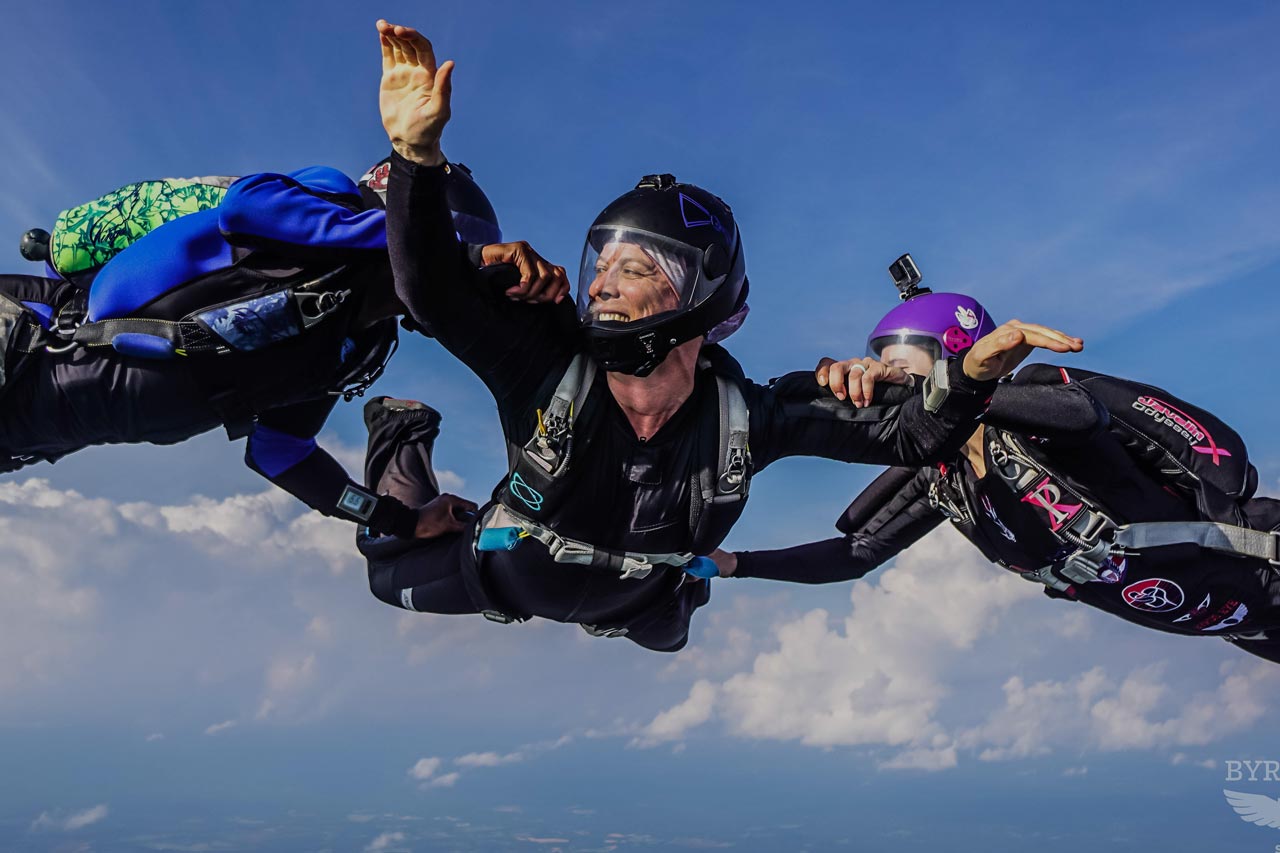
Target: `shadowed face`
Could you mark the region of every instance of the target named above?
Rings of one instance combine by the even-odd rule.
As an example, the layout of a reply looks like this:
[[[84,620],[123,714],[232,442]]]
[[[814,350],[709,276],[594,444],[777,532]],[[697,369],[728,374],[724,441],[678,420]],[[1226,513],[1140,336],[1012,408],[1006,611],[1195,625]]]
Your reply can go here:
[[[928,350],[912,344],[894,343],[884,347],[880,355],[880,361],[885,364],[900,368],[909,373],[924,376],[931,370],[935,360],[933,354]]]
[[[605,245],[595,263],[594,276],[588,291],[588,311],[593,320],[612,322],[631,322],[660,313],[674,310],[679,307],[679,296],[674,284],[664,270],[636,243],[612,242]]]

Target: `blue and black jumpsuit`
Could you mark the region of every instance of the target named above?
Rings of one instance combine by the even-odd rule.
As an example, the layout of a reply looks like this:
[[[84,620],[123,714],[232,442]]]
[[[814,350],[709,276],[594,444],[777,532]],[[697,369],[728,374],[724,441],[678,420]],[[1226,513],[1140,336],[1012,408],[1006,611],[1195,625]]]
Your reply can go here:
[[[250,267],[258,271],[336,270],[348,283],[353,295],[333,315],[297,336],[254,351],[153,360],[124,355],[109,347],[79,347],[60,353],[39,350],[23,355],[0,389],[0,469],[13,470],[38,459],[53,460],[91,445],[123,443],[172,444],[221,426],[249,434],[244,458],[249,466],[324,514],[350,518],[337,504],[351,481],[343,467],[314,440],[339,397],[332,393],[388,352],[396,336],[395,320],[365,321],[367,302],[378,294],[393,304],[383,211],[366,209],[354,182],[334,169],[314,167],[287,175],[266,173],[247,176],[232,185],[219,208],[191,214],[161,226],[117,255],[98,274],[89,295],[90,310],[112,303],[145,306],[161,299],[181,299],[188,285],[223,277],[234,299],[237,271]],[[77,290],[59,279],[0,275],[0,291],[34,310],[46,323]],[[417,513],[391,498],[379,501],[368,524],[383,531],[412,535]]]

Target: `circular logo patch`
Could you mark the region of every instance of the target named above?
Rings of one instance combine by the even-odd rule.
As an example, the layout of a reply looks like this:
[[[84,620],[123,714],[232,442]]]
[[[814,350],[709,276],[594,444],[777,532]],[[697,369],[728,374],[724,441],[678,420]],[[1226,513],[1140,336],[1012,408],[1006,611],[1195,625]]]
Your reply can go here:
[[[956,325],[947,329],[943,334],[943,342],[948,351],[952,353],[957,353],[973,345],[972,335]]]
[[[1175,582],[1160,578],[1151,578],[1131,584],[1123,589],[1122,596],[1127,604],[1136,609],[1149,612],[1168,612],[1176,609],[1184,603],[1185,597],[1182,588]]]

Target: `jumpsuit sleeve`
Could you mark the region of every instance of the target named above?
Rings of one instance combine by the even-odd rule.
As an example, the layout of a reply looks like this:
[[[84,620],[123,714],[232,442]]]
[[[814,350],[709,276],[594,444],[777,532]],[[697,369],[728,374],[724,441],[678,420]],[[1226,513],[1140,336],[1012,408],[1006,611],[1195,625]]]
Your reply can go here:
[[[387,236],[396,292],[413,323],[426,330],[485,383],[503,410],[527,410],[547,376],[558,369],[562,371],[578,348],[574,308],[569,299],[557,304],[529,305],[508,300],[483,270],[477,271],[457,237],[445,197],[445,167],[428,167],[412,163],[393,153],[387,199]]]
[[[340,498],[348,487],[359,488],[339,462],[317,444],[315,439],[336,402],[335,396],[264,411],[259,417],[246,443],[245,461],[248,466],[313,509],[327,516],[362,522],[380,533],[413,538],[418,513],[389,495],[379,496],[367,521],[359,519],[340,507]]]
[[[1093,440],[1110,423],[1107,411],[1085,388],[1083,383],[1055,385],[1025,383],[1016,381],[1002,383],[997,387],[984,422],[1017,434],[1053,440],[1059,446],[1079,445]]]
[[[765,388],[751,386],[755,399],[751,401],[751,449],[754,468],[758,471],[779,458],[801,455],[823,457],[840,461],[916,467],[950,459],[973,433],[989,402],[997,382],[976,382],[964,375],[959,359],[948,359],[948,375],[951,391],[935,413],[925,410],[919,387],[879,386],[872,404],[860,410],[834,397],[830,390],[819,386],[810,371],[788,374]]]
[[[311,167],[289,175],[262,173],[246,176],[232,184],[218,209],[219,228],[226,241],[237,246],[274,249],[288,256],[308,260],[338,260],[353,253],[386,251],[386,217],[382,210],[362,210],[359,192],[354,182],[338,171],[327,167]]]
[[[889,560],[936,528],[945,518],[928,504],[929,472],[920,469],[890,468],[856,498],[837,523],[844,536],[784,549],[755,552],[739,552],[735,577],[752,577],[811,584],[840,582],[862,577]]]

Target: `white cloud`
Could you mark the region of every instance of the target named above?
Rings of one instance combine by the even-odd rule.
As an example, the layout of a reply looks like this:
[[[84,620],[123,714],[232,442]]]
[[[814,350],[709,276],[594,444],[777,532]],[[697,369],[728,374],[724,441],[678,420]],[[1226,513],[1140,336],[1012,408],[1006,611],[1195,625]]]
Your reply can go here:
[[[399,844],[405,840],[406,836],[404,832],[384,832],[373,839],[365,848],[366,853],[380,853],[380,851],[389,851],[395,849],[395,845]]]
[[[211,736],[227,730],[237,725],[237,721],[233,719],[229,719],[209,726],[204,730],[204,735]]]
[[[717,695],[717,687],[708,681],[703,679],[696,682],[691,688],[688,696],[683,702],[658,714],[632,741],[633,745],[646,747],[683,738],[688,729],[701,725],[711,718]]]
[[[1171,756],[1170,763],[1175,766],[1190,765],[1200,767],[1207,769],[1213,769],[1217,767],[1217,761],[1213,759],[1194,760],[1184,752],[1178,752]]]
[[[490,752],[478,752],[465,754],[454,759],[454,763],[459,766],[472,768],[485,767],[493,767],[520,762],[524,760],[524,754],[518,751],[505,753]]]
[[[31,825],[31,830],[54,830],[68,832],[73,832],[102,821],[109,815],[109,807],[105,804],[99,804],[82,811],[74,813],[66,817],[55,817],[46,812],[42,812]]]
[[[442,759],[435,757],[425,757],[418,760],[407,772],[411,777],[420,781],[430,779],[441,766]]]
[[[555,837],[538,837],[523,835],[517,835],[515,839],[522,842],[542,845],[555,844],[568,844],[571,839]]]
[[[1075,777],[1087,775],[1088,771],[1088,766],[1078,766],[1076,767],[1067,767],[1062,772],[1063,777]]]
[[[163,733],[156,732],[147,735],[145,739],[146,742],[154,742],[162,740],[166,737]]]
[[[431,787],[453,787],[461,774],[457,772],[450,772],[431,779],[427,784]]]
[[[773,625],[773,642],[736,673],[694,682],[687,697],[640,726],[624,723],[603,734],[630,735],[633,744],[646,746],[682,740],[692,728],[718,719],[731,734],[746,739],[793,740],[816,747],[871,746],[886,752],[875,760],[882,769],[942,770],[956,766],[967,755],[986,761],[1032,758],[1070,745],[1099,751],[1156,750],[1205,744],[1256,726],[1280,694],[1280,671],[1271,664],[1235,657],[1220,667],[1221,676],[1205,682],[1203,669],[1165,666],[1149,652],[1179,640],[1140,632],[1104,615],[1042,599],[1037,588],[989,565],[953,531],[944,528],[906,552],[874,582],[858,580],[850,590],[851,612],[840,618],[820,608]],[[1005,676],[986,690],[984,681],[1012,669],[1059,670],[1072,661],[1107,661],[1078,673],[1054,677]],[[1192,644],[1213,660],[1221,645],[1181,640],[1181,650]],[[1113,672],[1127,659],[1129,672],[1118,677]]]

